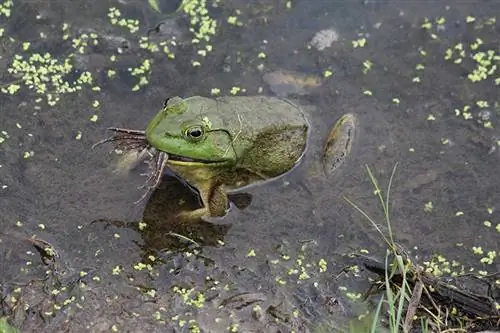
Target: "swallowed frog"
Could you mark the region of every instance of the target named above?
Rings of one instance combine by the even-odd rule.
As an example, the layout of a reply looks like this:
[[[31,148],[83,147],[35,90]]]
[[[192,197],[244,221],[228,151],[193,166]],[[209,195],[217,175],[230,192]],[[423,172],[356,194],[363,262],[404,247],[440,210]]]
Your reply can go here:
[[[204,208],[181,213],[182,217],[189,219],[225,216],[229,205],[228,193],[273,180],[290,171],[300,163],[307,149],[311,128],[307,117],[300,107],[289,101],[272,97],[257,96],[251,97],[244,96],[209,98],[195,96],[184,99],[175,96],[167,100],[164,107],[150,122],[145,132],[147,143],[159,151],[164,152],[168,155],[166,163],[170,169],[198,191]],[[354,138],[355,128],[355,117],[351,114],[345,114],[337,121],[325,142],[323,157],[323,169],[327,175],[332,174],[344,161],[348,155]]]
[[[213,98],[194,96],[184,99],[177,97],[167,99],[163,107],[149,123],[145,131],[111,128],[116,134],[99,142],[95,146],[105,142],[115,142],[115,147],[125,151],[141,151],[140,156],[149,153],[153,170],[146,184],[149,189],[140,200],[144,198],[159,185],[163,172],[166,167],[199,192],[203,207],[192,211],[181,212],[180,217],[184,220],[203,219],[208,220],[226,215],[229,205],[228,193],[243,191],[246,187],[260,184],[276,179],[290,171],[300,164],[307,149],[312,129],[307,117],[301,108],[290,101],[273,97],[257,96],[250,97],[240,96]],[[336,122],[324,143],[322,159],[324,175],[331,175],[342,165],[348,156],[355,138],[356,118],[351,114],[345,114]]]

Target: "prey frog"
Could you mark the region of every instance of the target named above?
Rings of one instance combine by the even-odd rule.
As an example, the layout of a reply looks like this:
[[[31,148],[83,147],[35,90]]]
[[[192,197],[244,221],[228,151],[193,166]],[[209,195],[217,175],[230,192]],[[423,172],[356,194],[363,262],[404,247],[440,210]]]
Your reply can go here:
[[[273,180],[290,171],[301,162],[308,147],[309,137],[312,131],[307,116],[300,107],[289,101],[272,97],[257,96],[249,97],[242,96],[211,98],[195,96],[184,99],[177,97],[169,98],[164,106],[149,123],[145,131],[113,129],[120,134],[102,141],[115,141],[123,147],[142,148],[153,152],[155,173],[149,178],[154,180],[151,188],[157,187],[165,165],[199,192],[203,207],[195,210],[181,213],[182,220],[207,219],[225,216],[229,206],[228,193]],[[347,158],[354,140],[356,118],[351,114],[345,114],[339,118],[324,143],[323,161],[323,169],[326,175],[332,174]]]

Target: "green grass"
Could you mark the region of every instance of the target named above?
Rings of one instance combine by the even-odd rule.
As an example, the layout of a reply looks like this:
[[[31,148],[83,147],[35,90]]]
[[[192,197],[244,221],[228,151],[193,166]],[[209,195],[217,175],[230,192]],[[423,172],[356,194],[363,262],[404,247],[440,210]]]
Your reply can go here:
[[[415,314],[416,307],[418,306],[423,286],[416,284],[413,291],[409,283],[412,266],[404,252],[394,240],[391,219],[390,194],[393,181],[397,168],[397,162],[392,171],[386,191],[385,196],[378,182],[371,169],[366,165],[366,168],[375,193],[379,200],[381,208],[383,209],[385,224],[387,228],[387,233],[384,233],[378,223],[356,204],[347,198],[344,199],[367,219],[382,237],[387,246],[385,261],[385,277],[383,283],[385,292],[382,296],[374,313],[368,329],[351,326],[348,332],[357,333],[365,332],[376,333],[387,330],[381,327],[382,322],[387,321],[387,329],[389,333],[409,332],[413,325],[413,318]],[[400,274],[402,277],[401,285],[395,287],[391,280],[396,274]],[[420,322],[421,332],[425,333],[429,332],[427,320],[423,319]]]

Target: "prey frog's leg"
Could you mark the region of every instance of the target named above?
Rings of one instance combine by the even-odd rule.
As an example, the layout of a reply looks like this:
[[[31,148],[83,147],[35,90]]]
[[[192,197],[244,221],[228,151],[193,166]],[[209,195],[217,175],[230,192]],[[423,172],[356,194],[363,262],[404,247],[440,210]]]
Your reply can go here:
[[[210,222],[211,218],[222,217],[226,215],[229,203],[228,197],[223,185],[221,184],[215,184],[211,182],[202,187],[198,188],[199,193],[204,207],[191,211],[181,212],[178,216],[184,221],[200,219]]]

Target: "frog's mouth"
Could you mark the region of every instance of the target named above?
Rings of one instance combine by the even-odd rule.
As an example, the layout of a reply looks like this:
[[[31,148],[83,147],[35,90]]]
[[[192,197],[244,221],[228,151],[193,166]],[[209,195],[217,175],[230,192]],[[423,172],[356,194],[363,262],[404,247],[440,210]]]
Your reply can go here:
[[[228,162],[225,160],[212,160],[196,159],[184,156],[177,155],[169,153],[165,153],[168,155],[168,163],[176,165],[209,165],[222,164]]]

